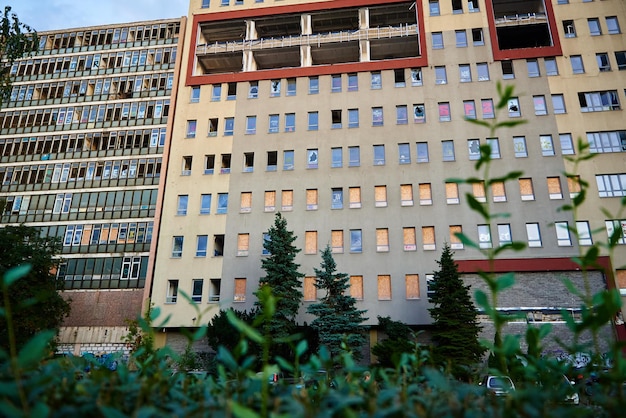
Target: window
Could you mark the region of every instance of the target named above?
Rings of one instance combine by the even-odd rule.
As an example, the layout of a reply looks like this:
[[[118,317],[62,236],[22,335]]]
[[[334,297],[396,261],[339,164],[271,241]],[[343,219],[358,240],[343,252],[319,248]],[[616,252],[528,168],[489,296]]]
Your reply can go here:
[[[432,274],[425,274],[425,276],[427,287],[427,296],[429,300],[429,302],[434,294],[434,291],[432,287],[434,279],[434,275]]]
[[[404,251],[416,251],[416,232],[415,227],[403,227],[403,245]]]
[[[269,255],[270,253],[266,246],[271,240],[270,235],[267,233],[263,233],[263,240],[262,255]]]
[[[614,242],[617,244],[626,244],[626,220],[606,220],[605,223],[608,238],[610,241],[608,242]]]
[[[568,185],[568,189],[570,193],[570,198],[575,198],[581,191],[581,181],[580,176],[574,175],[568,175],[567,180]]]
[[[554,76],[558,75],[558,67],[556,62],[556,58],[552,57],[550,58],[544,58],[545,67],[546,71],[546,75],[550,76]]]
[[[221,94],[222,88],[221,84],[215,84],[213,85],[212,86],[212,90],[211,101],[220,101],[221,99]]]
[[[607,174],[605,175],[596,175],[596,181],[599,193],[599,197],[609,197],[626,196],[626,174]]]
[[[358,75],[355,73],[349,73],[348,76],[348,91],[358,91]]]
[[[588,18],[587,20],[590,33],[591,36],[598,36],[602,34],[598,18]]]
[[[571,246],[572,244],[570,234],[569,227],[567,222],[555,222],[555,227],[557,239],[557,246]]]
[[[276,192],[274,191],[265,191],[264,196],[264,211],[267,212],[273,212],[275,211],[276,199]]]
[[[413,206],[414,202],[413,201],[413,191],[412,184],[402,184],[400,188],[401,200],[401,206]]]
[[[331,76],[331,92],[335,93],[337,92],[341,92],[342,90],[342,75],[340,74],[336,74]]]
[[[172,251],[171,256],[173,258],[180,258],[182,257],[183,245],[184,237],[182,236],[174,236],[173,239]]]
[[[293,190],[282,190],[281,199],[281,210],[284,211],[289,211],[293,210]]]
[[[446,182],[445,184],[446,200],[447,204],[459,204],[460,202],[459,198],[458,183]]]
[[[318,150],[316,149],[308,149],[307,152],[307,168],[310,169],[317,169],[318,167]]]
[[[222,154],[221,157],[221,165],[220,174],[228,174],[230,173],[231,163],[231,154]]]
[[[295,131],[295,113],[286,113],[285,116],[285,132],[291,132]]]
[[[419,280],[419,276],[416,274],[406,274],[405,278],[406,300],[420,299]]]
[[[561,154],[564,155],[571,155],[575,154],[575,151],[571,134],[559,134],[559,140],[561,148]]]
[[[551,95],[554,114],[564,114],[566,113],[566,109],[563,95],[561,94],[555,94]]]
[[[478,246],[481,248],[490,248],[492,247],[491,240],[491,228],[489,228],[489,225],[478,225]]]
[[[413,68],[410,70],[411,74],[411,85],[414,86],[421,86],[422,84],[422,72],[421,68]]]
[[[224,136],[232,136],[234,132],[234,118],[232,117],[228,117],[224,119],[226,120],[225,121]]]
[[[461,64],[459,65],[460,77],[460,82],[463,83],[470,82],[472,81],[470,65],[468,64]]]
[[[450,226],[449,227],[449,234],[450,248],[459,250],[464,248],[463,242],[461,240],[458,235],[458,234],[462,234],[462,226],[458,225],[452,225]]]
[[[540,142],[542,154],[544,156],[553,156],[555,155],[553,142],[552,137],[551,135],[540,135]]]
[[[218,119],[216,118],[210,118],[209,121],[209,125],[208,136],[210,137],[217,136],[218,128]]]
[[[626,51],[616,51],[615,54],[616,61],[618,66],[618,70],[623,71],[621,70],[626,70]]]
[[[432,205],[432,197],[431,184],[429,183],[420,183],[419,186],[420,205]]]
[[[613,90],[611,91],[602,91],[596,92],[578,93],[578,97],[582,112],[589,112],[620,110],[620,105],[618,100],[617,91]]]
[[[375,72],[371,72],[371,89],[381,89],[382,87],[382,81],[381,72],[379,71],[373,71]]]
[[[462,0],[452,0],[452,6],[453,14],[462,14],[463,12],[462,4]]]
[[[360,166],[360,147],[358,146],[350,146],[349,148],[348,146],[349,156],[349,166],[352,167],[356,167]]]
[[[166,303],[176,303],[177,301],[178,286],[179,282],[178,280],[168,280],[168,286],[166,296]]]
[[[319,92],[319,77],[317,76],[312,76],[310,77],[309,78],[309,94],[318,94]]]
[[[616,16],[607,16],[606,18],[606,22],[607,30],[608,34],[620,34],[621,32],[618,20]]]
[[[498,224],[497,227],[498,232],[499,244],[501,246],[503,245],[512,243],[512,238],[510,224]]]
[[[539,65],[537,59],[527,59],[527,65],[528,77],[532,78],[535,77],[539,77],[540,75]]]
[[[213,236],[214,240],[214,245],[213,256],[218,257],[219,257],[223,256],[224,252],[224,235],[222,234],[218,234]]]
[[[350,276],[350,296],[354,298],[356,300],[363,300],[363,276]]]
[[[436,250],[435,239],[435,230],[434,226],[422,226],[422,244],[424,250]]]
[[[537,96],[533,96],[533,101],[535,113],[535,115],[547,115],[547,107],[545,97],[544,95],[535,95]]]
[[[447,75],[445,66],[436,66],[435,69],[435,83],[438,84],[447,84]]]
[[[449,102],[440,102],[439,104],[438,102],[439,117],[439,121],[442,122],[448,122],[451,120],[450,111],[450,106]]]
[[[196,252],[195,256],[198,257],[206,257],[207,253],[208,236],[206,235],[197,235],[197,241]]]
[[[344,251],[344,245],[343,230],[332,230],[331,233],[331,249],[332,253],[343,253]]]
[[[277,114],[270,114],[269,117],[269,127],[268,132],[271,133],[278,133],[279,131],[279,115]]]
[[[254,168],[254,153],[252,152],[245,152],[244,155],[243,172],[253,172]]]
[[[478,79],[479,82],[484,81],[489,81],[490,79],[488,65],[487,63],[477,63],[476,65],[477,69]]]
[[[503,182],[497,181],[499,182],[493,182],[491,185],[492,196],[493,202],[506,202],[507,199],[506,194],[505,187],[505,183]]]
[[[596,53],[596,58],[600,73],[601,72],[606,72],[611,71],[611,68],[608,55],[607,53]]]
[[[342,111],[340,110],[331,110],[331,128],[334,129],[338,129],[342,128]]]
[[[210,0],[202,0],[202,2],[201,7],[204,8],[209,8],[210,6]]]
[[[361,253],[362,251],[362,231],[359,229],[352,229],[354,230],[350,230],[350,252],[353,253]]]
[[[342,153],[342,147],[334,147],[336,148],[331,148],[331,167],[334,168],[338,168],[342,167],[343,162]]]
[[[626,152],[626,131],[607,131],[605,132],[588,132],[587,137],[589,144],[589,150],[593,153],[603,153]]]
[[[387,190],[386,186],[375,186],[375,207],[386,207],[387,205]]]
[[[318,131],[319,115],[317,111],[312,111],[314,112],[308,112],[308,130],[311,131]]]
[[[270,87],[270,97],[279,97],[281,92],[281,80],[271,80]]]
[[[396,107],[396,124],[400,125],[407,124],[408,122],[408,113],[407,106],[405,105],[399,105],[397,106]]]
[[[204,162],[204,173],[205,175],[214,173],[215,159],[215,155],[205,155]]]
[[[374,145],[373,148],[373,164],[376,165],[384,165],[385,163],[385,150],[384,145]]]
[[[584,246],[588,246],[592,245],[592,238],[589,223],[588,221],[576,221],[576,226],[578,241],[579,245]]]
[[[188,199],[188,195],[178,195],[177,210],[177,215],[182,216],[187,215]]]
[[[573,75],[574,74],[581,74],[585,72],[584,69],[582,58],[580,55],[570,55],[570,61],[572,68]]]
[[[377,278],[378,300],[392,300],[391,293],[391,279],[390,275],[378,275]]]
[[[318,193],[317,189],[307,189],[306,194],[306,198],[307,210],[317,210],[318,208]]]
[[[456,30],[455,32],[456,46],[458,48],[467,47],[467,35],[465,30]]]
[[[283,170],[285,171],[289,171],[294,169],[294,151],[292,150],[287,150],[283,151]]]
[[[520,107],[518,98],[512,98],[508,100],[508,108],[507,106],[509,117],[520,117],[521,115]]]
[[[359,110],[357,109],[348,109],[348,128],[355,128],[359,127]]]
[[[541,237],[540,233],[539,224],[537,223],[526,223],[526,230],[528,242],[528,247],[541,247],[542,245]]]
[[[219,302],[220,300],[221,288],[221,279],[210,279],[209,286],[209,302]]]
[[[226,214],[227,212],[228,200],[228,193],[219,193],[218,196],[217,209],[216,213],[219,214]]]
[[[246,134],[255,134],[256,132],[256,123],[257,119],[256,116],[247,116],[246,119]]]
[[[317,254],[317,231],[305,231],[305,246],[304,253],[307,254],[313,254],[313,255]]]
[[[235,82],[229,82],[227,86],[228,87],[227,96],[227,100],[235,100],[236,98],[236,91],[237,83]]]
[[[521,199],[523,201],[530,201],[534,200],[534,191],[532,181],[532,179],[528,178],[520,178],[518,181],[519,183]]]
[[[359,209],[361,206],[361,188],[359,187],[351,187],[349,188],[350,198],[350,209]]]
[[[200,214],[210,214],[211,202],[212,198],[212,194],[201,194]]]
[[[303,301],[308,302],[316,301],[317,297],[317,289],[315,285],[316,281],[316,276],[307,276],[304,278],[303,295]]]
[[[413,104],[414,123],[424,123],[425,121],[425,108],[424,104]]]
[[[566,38],[572,38],[576,37],[576,32],[574,22],[573,20],[566,20],[562,21],[564,33]]]
[[[468,145],[469,159],[472,160],[476,160],[480,159],[480,144],[478,139],[469,139],[468,141]]]
[[[192,156],[183,156],[182,172],[181,175],[186,176],[192,175],[191,174],[192,164],[193,158]]]
[[[388,229],[386,228],[377,228],[376,231],[376,246],[377,244],[376,251],[379,252],[389,252],[389,238]]]
[[[383,108],[381,107],[372,107],[372,126],[383,126],[384,122],[383,115]]]
[[[410,144],[406,143],[400,143],[402,144],[398,144],[398,150],[399,164],[410,164],[411,162],[410,149]]]
[[[249,84],[248,98],[250,99],[254,99],[258,98],[258,81],[250,81]]]
[[[519,137],[513,137],[513,143],[515,155],[516,158],[524,158],[528,156],[525,137],[521,136],[517,136]]]
[[[429,0],[429,8],[430,16],[438,16],[440,15],[439,0]]]
[[[472,189],[473,197],[479,202],[486,202],[485,187],[484,181],[481,181],[476,183],[472,183]]]
[[[442,151],[443,161],[455,161],[454,142],[451,140],[445,140],[447,141],[442,141]]]
[[[560,179],[557,175],[557,177],[547,177],[547,184],[549,196],[549,198],[553,200],[556,199],[562,199],[563,197],[561,186]]]
[[[195,103],[199,102],[200,98],[200,91],[201,91],[199,86],[193,86],[191,89],[191,94],[190,101],[191,103]]]
[[[434,49],[443,49],[443,33],[439,32],[432,32],[433,48]]]
[[[341,188],[332,188],[331,193],[331,209],[343,209],[343,189]]]
[[[501,64],[503,79],[513,79],[515,78],[514,69],[512,61],[508,60],[504,60],[506,61],[501,61]]]
[[[495,117],[493,100],[491,99],[481,99],[481,106],[483,117],[483,119],[488,119],[493,118]]]
[[[394,86],[398,88],[400,87],[404,87],[406,86],[405,75],[404,69],[394,69]]]
[[[287,81],[287,87],[286,96],[295,96],[296,94],[296,79],[294,78],[288,78]]]
[[[419,163],[425,163],[429,162],[428,142],[417,142],[416,145],[416,162]]]
[[[233,301],[236,302],[245,302],[246,298],[246,285],[247,281],[246,278],[235,278],[234,281],[234,296]]]
[[[482,46],[484,45],[484,41],[483,32],[482,28],[473,28],[472,31],[472,36],[473,46]]]

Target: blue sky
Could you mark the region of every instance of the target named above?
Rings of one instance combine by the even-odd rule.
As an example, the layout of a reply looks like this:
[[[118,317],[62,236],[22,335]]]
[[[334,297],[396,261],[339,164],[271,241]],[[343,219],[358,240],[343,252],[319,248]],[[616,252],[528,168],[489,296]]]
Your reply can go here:
[[[187,15],[190,0],[6,0],[1,3],[3,11],[5,5],[11,6],[13,11],[18,17],[20,21],[29,25],[37,31],[42,31],[129,22],[167,18],[175,18]]]

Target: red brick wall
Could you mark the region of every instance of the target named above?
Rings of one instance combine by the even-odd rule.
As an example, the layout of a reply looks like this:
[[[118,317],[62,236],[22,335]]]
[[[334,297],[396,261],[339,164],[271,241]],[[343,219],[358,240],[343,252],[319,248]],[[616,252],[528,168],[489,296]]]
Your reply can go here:
[[[65,299],[71,299],[71,312],[62,325],[68,327],[77,326],[125,326],[125,319],[134,319],[141,314],[141,309],[143,298],[143,289],[111,291],[110,290],[82,291],[63,292],[62,295]]]

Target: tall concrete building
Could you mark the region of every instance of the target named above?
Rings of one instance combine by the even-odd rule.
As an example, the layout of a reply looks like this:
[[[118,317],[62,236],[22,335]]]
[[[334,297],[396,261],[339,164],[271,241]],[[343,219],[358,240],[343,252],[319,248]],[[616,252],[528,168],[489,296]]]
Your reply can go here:
[[[526,321],[560,323],[560,311],[567,308],[577,319],[581,301],[569,294],[560,280],[567,277],[582,289],[625,288],[626,224],[618,206],[626,191],[626,126],[623,114],[626,80],[626,39],[620,29],[626,24],[626,7],[623,1],[543,0],[337,0],[333,1],[265,0],[191,0],[167,173],[152,289],[152,301],[172,318],[164,331],[168,341],[175,341],[177,328],[206,323],[219,308],[251,309],[264,255],[263,242],[277,212],[282,212],[297,237],[305,298],[298,320],[311,322],[305,308],[318,299],[313,268],[320,266],[320,249],[330,244],[339,270],[350,275],[350,291],[369,318],[366,325],[377,325],[377,316],[387,316],[417,327],[429,325],[428,285],[444,242],[450,243],[465,279],[475,287],[483,286],[475,273],[487,267],[481,254],[454,236],[461,231],[485,249],[516,241],[528,243],[525,252],[505,252],[494,266],[497,272],[517,272],[517,285],[502,298],[500,308],[526,314]],[[525,172],[520,178],[485,189],[484,184],[457,185],[446,178],[474,176],[480,144],[491,144],[493,178],[515,169]],[[611,258],[605,249],[600,260],[608,269],[582,274],[570,259],[594,242],[603,241],[616,229],[623,231]],[[463,118],[492,121],[496,113],[498,83],[515,85],[516,94],[498,116],[502,121],[526,119],[528,123],[499,131],[495,135]],[[493,211],[511,214],[487,224],[466,206],[465,193],[489,203]],[[578,182],[563,173],[574,171],[590,185],[586,202],[576,213],[557,210],[579,193]],[[598,156],[575,167],[567,159],[579,155],[578,138]],[[604,331],[607,339],[625,331],[618,320]],[[378,338],[375,326],[370,333],[371,344]]]
[[[167,127],[172,114],[176,75],[175,70],[185,19],[174,19],[61,30],[39,33],[39,50],[30,57],[17,61],[11,69],[14,82],[10,102],[4,103],[0,116],[0,196],[8,203],[0,218],[0,226],[23,223],[41,228],[43,235],[61,237],[63,262],[56,274],[65,281],[64,296],[71,298],[71,315],[66,321],[59,337],[61,350],[77,354],[124,350],[121,337],[126,333],[125,319],[135,319],[141,312],[147,278],[150,247],[155,242],[154,223],[159,185],[162,179],[162,155],[167,139]]]

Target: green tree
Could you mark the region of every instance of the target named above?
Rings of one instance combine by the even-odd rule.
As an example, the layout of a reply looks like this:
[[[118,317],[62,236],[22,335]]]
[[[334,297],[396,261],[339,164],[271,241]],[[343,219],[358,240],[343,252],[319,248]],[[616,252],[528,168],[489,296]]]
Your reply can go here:
[[[215,350],[222,346],[229,350],[233,351],[235,347],[241,339],[240,332],[231,323],[228,318],[227,312],[232,310],[236,317],[247,324],[253,327],[253,321],[256,315],[256,311],[251,311],[251,312],[229,309],[227,310],[220,310],[218,314],[213,317],[207,326],[207,339],[209,346]]]
[[[319,337],[319,344],[327,347],[334,358],[342,351],[342,341],[346,343],[348,349],[353,353],[353,358],[361,359],[361,348],[365,342],[364,330],[361,324],[367,319],[363,315],[366,311],[357,309],[355,299],[346,292],[349,287],[349,276],[344,273],[336,273],[337,268],[330,247],[326,246],[322,253],[321,269],[313,268],[317,278],[315,287],[327,293],[321,298],[320,302],[309,306],[307,312],[317,317],[311,322],[311,327],[317,330]]]
[[[54,257],[61,251],[61,244],[59,238],[41,237],[38,228],[20,225],[0,228],[0,276],[4,276],[5,272],[11,268],[25,264],[31,264],[31,269],[28,274],[20,279],[7,289],[0,289],[0,303],[3,309],[8,301],[12,313],[16,347],[21,347],[38,332],[44,330],[58,330],[63,320],[70,313],[70,304],[57,292],[63,288],[63,281],[56,278],[55,272],[59,264],[59,259]],[[0,347],[8,350],[9,340],[5,316],[0,316]]]
[[[374,345],[371,352],[376,356],[379,364],[383,367],[395,367],[402,353],[409,353],[413,351],[415,346],[412,341],[413,337],[411,328],[399,321],[394,321],[389,317],[384,317],[378,316],[379,329],[386,334],[387,338],[381,340]]]
[[[11,6],[5,6],[0,25],[0,53],[3,58],[0,64],[0,109],[2,105],[10,96],[12,85],[11,68],[15,60],[20,58],[36,50],[38,46],[37,37],[37,33],[27,25],[20,22],[18,18],[11,10]]]
[[[436,362],[447,363],[451,368],[452,373],[462,378],[465,374],[463,370],[479,361],[485,350],[478,340],[478,335],[481,329],[477,319],[477,312],[469,293],[469,285],[464,285],[458,272],[458,267],[453,258],[452,251],[447,243],[443,249],[441,258],[437,261],[440,267],[440,271],[435,271],[431,285],[432,294],[430,301],[434,306],[429,309],[433,322],[432,338],[434,345],[434,358]]]
[[[283,341],[292,334],[296,328],[295,318],[303,299],[302,288],[302,279],[304,275],[298,271],[300,265],[295,262],[296,256],[301,250],[293,245],[297,237],[287,229],[287,220],[278,212],[275,217],[274,225],[268,230],[268,237],[263,244],[264,248],[269,255],[262,259],[262,267],[265,271],[266,275],[260,279],[260,289],[255,292],[257,299],[262,288],[266,286],[270,287],[273,295],[277,298],[275,312],[269,322],[263,324],[268,330],[274,340]],[[257,316],[266,317],[261,311]],[[261,310],[263,307],[257,301],[257,305]]]

